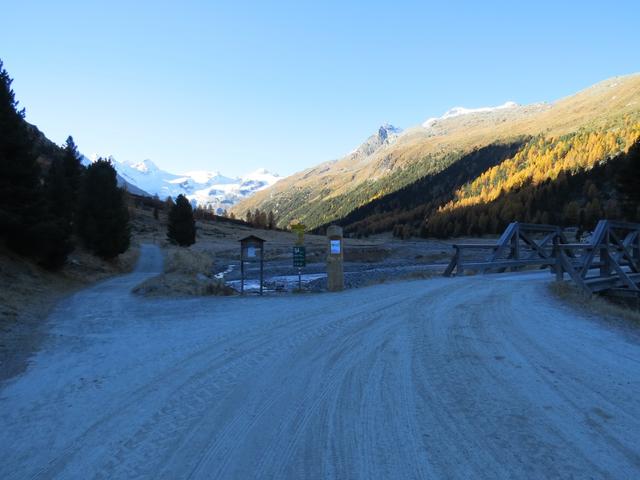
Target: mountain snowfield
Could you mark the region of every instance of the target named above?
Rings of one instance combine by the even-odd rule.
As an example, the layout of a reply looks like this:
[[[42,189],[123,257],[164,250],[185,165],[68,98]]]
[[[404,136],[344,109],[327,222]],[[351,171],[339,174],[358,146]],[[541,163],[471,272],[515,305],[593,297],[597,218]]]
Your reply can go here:
[[[481,113],[489,113],[500,110],[515,108],[520,105],[512,101],[508,101],[501,105],[493,107],[483,107],[474,109],[462,107],[455,107],[447,111],[440,117],[431,117],[421,124],[425,128],[430,128],[438,121],[465,115]]]
[[[227,177],[216,171],[192,171],[181,174],[174,174],[161,169],[153,162],[148,159],[139,162],[129,161],[120,161],[109,155],[108,159],[112,162],[120,177],[127,183],[151,195],[156,195],[163,200],[170,196],[174,198],[181,194],[185,195],[194,205],[207,207],[211,206],[219,215],[241,200],[264,188],[271,186],[281,179],[279,175],[272,173],[265,169],[259,169],[239,177]],[[90,162],[97,160],[98,155],[92,155]]]

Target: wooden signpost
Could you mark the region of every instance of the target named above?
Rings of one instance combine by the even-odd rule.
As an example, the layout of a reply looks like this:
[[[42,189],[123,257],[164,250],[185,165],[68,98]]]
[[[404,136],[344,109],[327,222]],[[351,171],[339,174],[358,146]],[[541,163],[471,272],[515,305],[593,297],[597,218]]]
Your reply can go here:
[[[343,290],[344,286],[343,259],[344,257],[343,246],[343,233],[342,228],[336,225],[330,225],[327,230],[328,251],[327,260],[327,289],[333,292]]]

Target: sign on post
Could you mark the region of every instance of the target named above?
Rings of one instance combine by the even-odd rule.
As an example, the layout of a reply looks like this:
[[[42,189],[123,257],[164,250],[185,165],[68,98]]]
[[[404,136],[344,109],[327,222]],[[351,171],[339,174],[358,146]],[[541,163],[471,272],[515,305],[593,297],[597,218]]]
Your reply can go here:
[[[291,225],[291,230],[297,234],[296,244],[293,248],[293,266],[298,269],[298,290],[302,292],[302,282],[301,278],[302,272],[302,268],[306,267],[306,249],[304,245],[304,234],[306,229],[305,225],[300,223]]]
[[[302,268],[306,267],[306,246],[293,246],[293,264],[294,268]]]
[[[327,260],[327,289],[330,291],[339,291],[343,290],[344,286],[343,259],[344,254],[343,249],[343,233],[342,228],[336,225],[332,225],[327,228],[328,251]]]

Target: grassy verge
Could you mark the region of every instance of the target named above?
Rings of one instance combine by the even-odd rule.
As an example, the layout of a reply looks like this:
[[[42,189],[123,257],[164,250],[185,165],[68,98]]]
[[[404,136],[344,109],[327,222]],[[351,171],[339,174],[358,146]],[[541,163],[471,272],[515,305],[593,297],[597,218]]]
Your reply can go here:
[[[147,280],[134,288],[133,293],[140,295],[154,297],[205,296],[218,295],[231,295],[237,292],[224,284],[224,280],[216,279],[212,274],[213,255],[206,251],[171,246],[166,249],[165,268],[164,273],[160,275]]]
[[[551,291],[556,297],[581,309],[589,313],[613,319],[622,319],[636,326],[640,327],[640,311],[624,305],[616,303],[603,297],[596,295],[588,297],[576,287],[568,282],[552,282],[549,287]]]

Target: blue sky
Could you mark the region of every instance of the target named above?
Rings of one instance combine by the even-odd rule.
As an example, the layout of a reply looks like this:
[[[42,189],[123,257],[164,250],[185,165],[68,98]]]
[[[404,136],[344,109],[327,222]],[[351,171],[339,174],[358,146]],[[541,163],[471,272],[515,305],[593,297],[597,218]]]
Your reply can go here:
[[[13,79],[17,97],[27,110],[27,120],[39,126],[51,139],[61,144],[70,133],[84,153],[112,154],[122,160],[150,159],[171,172],[210,168],[234,176],[262,167],[286,174],[347,153],[386,121],[403,128],[417,124],[454,106],[476,107],[501,104],[508,100],[524,103],[555,100],[611,76],[640,71],[640,1],[587,2],[392,1],[190,2],[57,1],[5,2],[0,33],[0,56]]]

